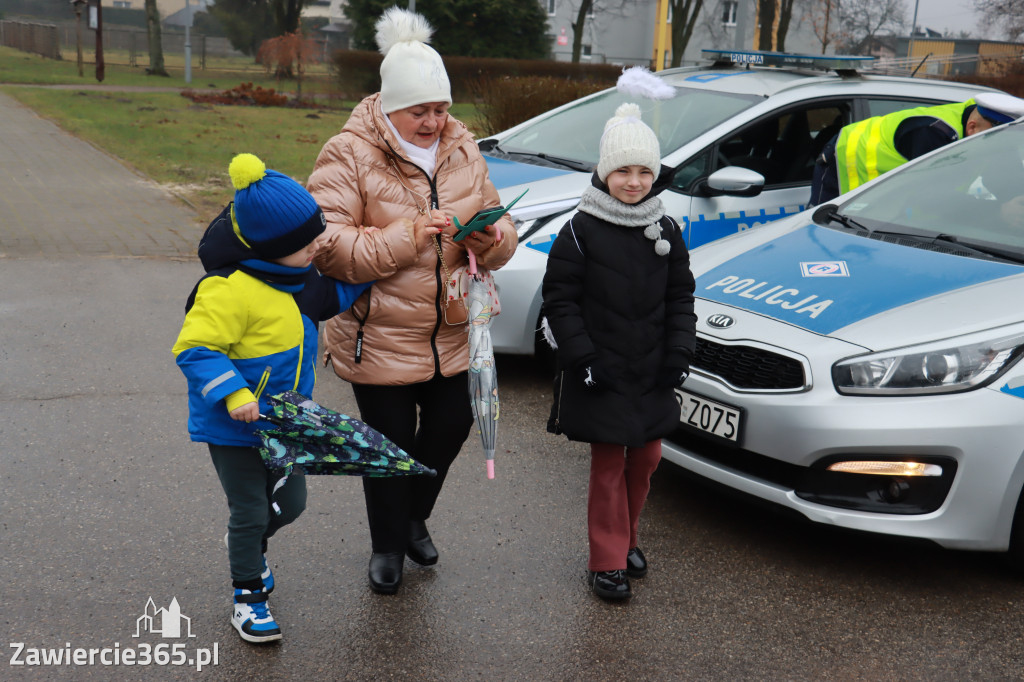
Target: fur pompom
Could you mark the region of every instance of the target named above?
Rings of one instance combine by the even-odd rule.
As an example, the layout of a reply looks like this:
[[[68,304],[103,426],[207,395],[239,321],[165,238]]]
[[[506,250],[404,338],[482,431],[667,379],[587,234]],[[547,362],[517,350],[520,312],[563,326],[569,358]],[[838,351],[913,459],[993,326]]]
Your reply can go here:
[[[380,52],[385,56],[394,44],[405,42],[417,42],[428,43],[434,30],[429,23],[422,15],[394,6],[385,11],[375,26],[376,31],[375,38]]]
[[[676,92],[675,88],[668,84],[662,79],[656,76],[643,66],[635,66],[624,70],[617,82],[617,89],[626,94],[659,100],[669,99],[675,96]]]
[[[551,329],[546,316],[541,320],[541,330],[544,338],[550,348],[557,351],[558,345]]]
[[[660,226],[656,223],[649,225],[644,229],[644,236],[651,240],[656,240],[660,238],[662,230]]]
[[[657,255],[662,256],[669,254],[671,247],[670,243],[666,240],[662,239],[658,239],[655,243],[655,251]]]

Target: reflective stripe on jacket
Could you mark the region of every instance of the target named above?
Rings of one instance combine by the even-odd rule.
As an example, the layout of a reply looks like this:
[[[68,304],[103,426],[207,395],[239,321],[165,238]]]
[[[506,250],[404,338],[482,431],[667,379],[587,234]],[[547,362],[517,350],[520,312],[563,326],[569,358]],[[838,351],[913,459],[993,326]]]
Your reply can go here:
[[[902,122],[915,116],[927,116],[940,119],[951,126],[960,138],[964,137],[963,120],[964,111],[975,103],[973,99],[966,102],[908,109],[866,119],[846,126],[841,130],[836,146],[836,164],[840,193],[845,193],[907,162],[907,158],[897,151],[894,140],[897,129]]]
[[[223,445],[258,446],[257,424],[231,420],[225,401],[241,389],[250,389],[263,413],[268,407],[265,397],[292,390],[311,397],[315,382],[315,366],[318,344],[317,323],[348,307],[370,284],[352,285],[322,277],[312,268],[301,292],[289,293],[277,289],[239,270],[225,269],[208,274],[197,284],[181,330],[172,350],[188,384],[189,406],[188,429],[192,440]]]

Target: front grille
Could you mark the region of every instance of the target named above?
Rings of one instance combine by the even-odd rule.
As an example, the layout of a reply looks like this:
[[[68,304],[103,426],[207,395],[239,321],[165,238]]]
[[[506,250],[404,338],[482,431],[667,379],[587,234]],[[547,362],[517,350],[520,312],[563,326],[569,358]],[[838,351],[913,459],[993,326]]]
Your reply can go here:
[[[797,360],[762,349],[750,346],[721,344],[698,336],[695,357],[691,364],[692,368],[720,378],[732,387],[742,390],[800,390],[806,386],[804,366]]]

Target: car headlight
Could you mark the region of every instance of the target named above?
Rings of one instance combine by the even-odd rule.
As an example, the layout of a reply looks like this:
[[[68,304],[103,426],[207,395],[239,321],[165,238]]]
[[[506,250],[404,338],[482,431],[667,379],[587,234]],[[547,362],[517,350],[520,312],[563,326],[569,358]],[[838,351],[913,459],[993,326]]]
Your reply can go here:
[[[554,218],[576,207],[579,202],[579,198],[538,204],[521,208],[515,207],[508,213],[514,223],[520,242],[531,236]]]
[[[1006,328],[935,343],[869,354],[841,361],[835,364],[832,371],[834,383],[838,393],[852,395],[917,395],[951,393],[971,390],[988,384],[1016,362],[1024,351],[1024,329],[1019,325],[1011,330]]]

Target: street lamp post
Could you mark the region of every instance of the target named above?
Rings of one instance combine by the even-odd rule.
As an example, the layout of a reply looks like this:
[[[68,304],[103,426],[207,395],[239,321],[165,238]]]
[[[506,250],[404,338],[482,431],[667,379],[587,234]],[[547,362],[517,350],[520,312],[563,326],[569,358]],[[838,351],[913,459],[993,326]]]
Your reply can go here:
[[[916,25],[918,13],[918,4],[919,0],[915,0],[913,20],[908,45],[908,65],[913,57],[914,36],[916,31]]]
[[[82,32],[81,17],[82,7],[86,2],[86,0],[70,0],[76,16],[76,40],[77,62],[78,73],[79,77],[84,77],[83,62],[82,39]]]
[[[186,84],[190,84],[192,79],[191,74],[191,53],[190,30],[192,22],[192,17],[190,9],[189,0],[185,0],[185,32],[184,55],[185,60],[184,75]]]
[[[89,18],[89,27],[95,30],[96,34],[95,74],[97,81],[103,82],[105,74],[105,65],[103,53],[103,47],[102,6],[100,0],[88,0]]]

